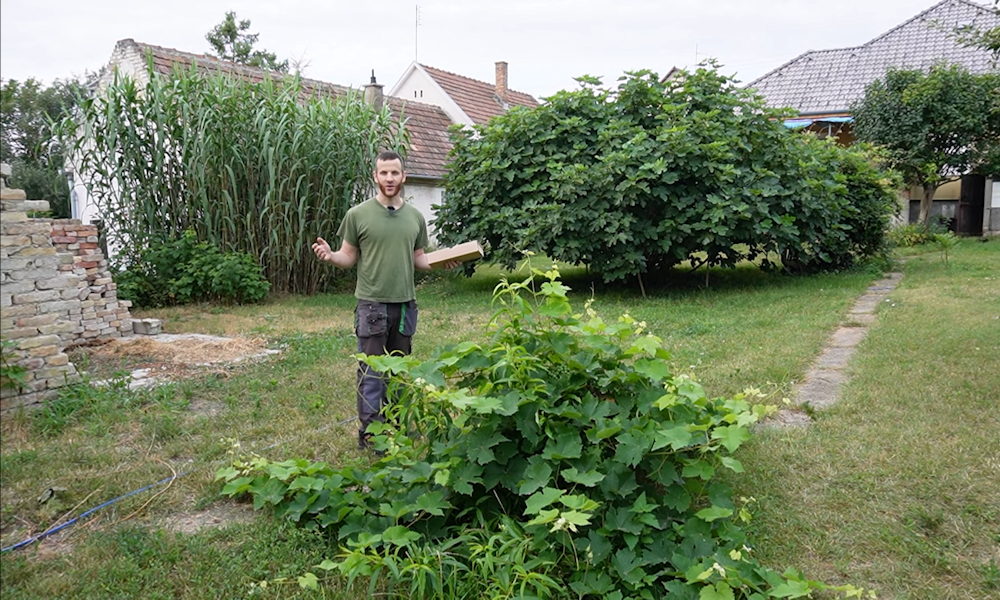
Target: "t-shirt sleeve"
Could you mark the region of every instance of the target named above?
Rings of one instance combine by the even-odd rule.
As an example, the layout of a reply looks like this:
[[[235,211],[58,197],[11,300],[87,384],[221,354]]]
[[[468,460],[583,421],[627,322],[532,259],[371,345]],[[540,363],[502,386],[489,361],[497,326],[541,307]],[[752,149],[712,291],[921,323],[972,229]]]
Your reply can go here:
[[[426,222],[422,214],[418,213],[420,226],[417,238],[414,246],[414,250],[423,249],[429,246],[429,237]]]
[[[360,246],[358,236],[358,232],[355,212],[349,210],[346,214],[337,232],[337,236],[343,241],[347,242],[356,248]]]

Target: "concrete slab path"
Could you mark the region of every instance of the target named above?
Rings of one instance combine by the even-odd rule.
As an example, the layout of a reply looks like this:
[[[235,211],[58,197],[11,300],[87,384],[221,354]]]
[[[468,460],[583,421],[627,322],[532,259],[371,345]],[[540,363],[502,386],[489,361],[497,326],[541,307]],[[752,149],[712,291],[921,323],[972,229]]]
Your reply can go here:
[[[902,277],[901,272],[892,272],[868,287],[865,293],[858,298],[848,313],[843,323],[833,333],[803,379],[793,390],[792,405],[779,411],[760,425],[765,426],[806,426],[813,421],[809,414],[812,410],[822,410],[835,404],[840,398],[843,387],[849,380],[847,368],[859,345],[865,338],[871,325],[876,319],[876,309],[897,286]]]

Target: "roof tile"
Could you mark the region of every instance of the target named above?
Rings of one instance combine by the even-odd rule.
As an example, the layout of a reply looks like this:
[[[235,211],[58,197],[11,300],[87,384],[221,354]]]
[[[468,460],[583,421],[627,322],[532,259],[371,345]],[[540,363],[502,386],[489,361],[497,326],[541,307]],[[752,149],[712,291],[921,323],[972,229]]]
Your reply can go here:
[[[954,29],[970,24],[982,30],[1000,26],[1000,16],[995,11],[966,0],[944,0],[893,29],[858,47],[807,52],[748,84],[749,88],[756,88],[764,97],[768,105],[774,107],[792,107],[802,114],[831,113],[847,113],[852,103],[863,97],[867,85],[883,77],[890,68],[928,70],[936,63],[960,64],[973,73],[996,72],[996,65],[988,50],[961,45],[955,38]]]
[[[476,124],[485,124],[493,117],[504,113],[509,106],[517,106],[534,107],[539,105],[538,101],[529,94],[512,90],[508,90],[506,97],[502,100],[497,96],[495,85],[424,65],[420,65],[434,80],[459,106]]]
[[[452,146],[448,132],[452,122],[445,112],[438,106],[386,96],[385,101],[392,111],[394,120],[404,122],[410,136],[410,149],[406,158],[408,175],[417,178],[440,179],[445,175],[449,152]],[[176,66],[187,67],[193,65],[205,72],[231,74],[257,83],[269,77],[285,78],[284,74],[239,64],[202,54],[195,54],[148,44],[123,40],[135,44],[140,53],[148,56],[152,60],[156,73],[170,74]],[[352,88],[306,78],[300,78],[303,96],[310,97],[326,95],[339,96],[352,92]]]

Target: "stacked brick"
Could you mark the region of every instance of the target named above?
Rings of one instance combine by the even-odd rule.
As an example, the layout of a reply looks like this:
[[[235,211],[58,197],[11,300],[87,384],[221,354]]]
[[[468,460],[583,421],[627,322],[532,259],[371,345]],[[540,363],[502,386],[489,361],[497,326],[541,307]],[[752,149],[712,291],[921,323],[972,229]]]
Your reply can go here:
[[[0,336],[5,341],[4,363],[21,365],[27,369],[25,385],[20,389],[5,386],[0,393],[0,411],[41,402],[52,396],[57,388],[79,380],[79,374],[65,352],[66,347],[96,339],[131,335],[131,323],[127,302],[119,301],[104,258],[97,246],[96,228],[80,225],[78,221],[29,218],[29,212],[48,210],[48,202],[26,200],[23,190],[1,189],[2,212],[0,219],[0,327]]]
[[[80,300],[81,311],[78,325],[65,338],[69,345],[77,345],[99,339],[132,335],[132,325],[129,309],[131,302],[117,299],[116,285],[112,280],[107,261],[99,247],[97,226],[81,224],[79,220],[53,220],[51,224],[51,241],[59,256],[72,256],[72,262],[65,262],[59,266],[60,273],[69,278],[75,279],[77,283],[76,297]]]

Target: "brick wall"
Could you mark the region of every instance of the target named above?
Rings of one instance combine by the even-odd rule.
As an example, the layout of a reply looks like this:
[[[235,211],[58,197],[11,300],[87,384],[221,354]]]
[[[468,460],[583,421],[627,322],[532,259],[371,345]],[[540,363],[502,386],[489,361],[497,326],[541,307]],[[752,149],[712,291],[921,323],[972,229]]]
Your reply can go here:
[[[0,337],[15,346],[5,350],[5,359],[28,368],[28,380],[23,390],[5,388],[0,391],[0,411],[41,402],[52,396],[59,387],[79,380],[79,374],[64,351],[68,348],[96,340],[132,335],[129,301],[119,301],[106,260],[99,248],[96,226],[82,224],[77,220],[60,220],[29,218],[28,212],[48,210],[48,202],[26,200],[22,190],[1,189],[2,210],[0,217]]]

